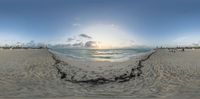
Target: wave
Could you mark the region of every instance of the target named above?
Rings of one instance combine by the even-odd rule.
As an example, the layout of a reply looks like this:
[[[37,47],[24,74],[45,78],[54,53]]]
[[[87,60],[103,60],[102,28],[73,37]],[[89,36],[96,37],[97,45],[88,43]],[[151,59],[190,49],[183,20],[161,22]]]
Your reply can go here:
[[[74,49],[76,50],[72,49],[66,49],[62,48],[56,49],[56,48],[52,50],[57,51],[55,52],[59,53],[65,56],[66,57],[78,59],[84,60],[97,61],[106,61],[104,60],[112,62],[115,61],[124,61],[129,59],[129,58],[141,55],[142,53],[146,53],[152,50],[144,49],[108,49],[104,50],[100,49]]]

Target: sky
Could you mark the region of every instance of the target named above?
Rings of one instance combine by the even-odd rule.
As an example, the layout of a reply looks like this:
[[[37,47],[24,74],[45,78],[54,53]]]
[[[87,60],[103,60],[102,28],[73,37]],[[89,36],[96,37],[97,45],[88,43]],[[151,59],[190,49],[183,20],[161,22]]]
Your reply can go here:
[[[124,47],[140,45],[159,46],[166,46],[189,45],[196,45],[200,44],[200,0],[0,0],[0,43],[11,42],[27,42],[31,40],[38,42],[42,42],[56,44],[68,44],[71,46],[98,46],[99,48],[104,47]]]

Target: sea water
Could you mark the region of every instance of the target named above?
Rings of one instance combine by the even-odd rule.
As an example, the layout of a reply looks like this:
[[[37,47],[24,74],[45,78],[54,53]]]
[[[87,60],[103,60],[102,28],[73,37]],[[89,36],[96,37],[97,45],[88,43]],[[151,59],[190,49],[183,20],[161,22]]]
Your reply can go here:
[[[77,49],[61,48],[53,48],[50,50],[52,50],[60,54],[65,57],[70,58],[82,60],[99,61],[108,61],[112,62],[119,61],[124,61],[129,59],[129,58],[137,56],[148,52],[152,50],[149,48],[140,48],[124,49]]]

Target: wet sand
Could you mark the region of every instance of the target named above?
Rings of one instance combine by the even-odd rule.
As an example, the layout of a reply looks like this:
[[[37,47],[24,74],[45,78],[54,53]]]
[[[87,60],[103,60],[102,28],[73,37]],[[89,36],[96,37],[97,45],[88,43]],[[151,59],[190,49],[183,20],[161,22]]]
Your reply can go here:
[[[192,50],[178,51],[174,53],[169,51],[165,49],[159,49],[154,53],[150,53],[146,55],[123,62],[86,62],[75,60],[71,60],[57,56],[56,54],[53,54],[46,49],[18,49],[10,50],[2,49],[0,52],[0,98],[45,98],[54,99],[52,98],[61,99],[95,99],[93,98],[100,99],[120,98],[129,99],[136,98],[142,99],[146,98],[151,99],[172,99],[176,98],[183,99],[200,99],[200,50]]]

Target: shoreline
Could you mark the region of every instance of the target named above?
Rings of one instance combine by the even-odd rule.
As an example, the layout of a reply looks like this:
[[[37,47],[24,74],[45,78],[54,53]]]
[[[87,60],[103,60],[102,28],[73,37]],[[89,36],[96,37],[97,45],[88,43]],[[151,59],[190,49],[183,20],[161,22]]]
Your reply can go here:
[[[69,81],[73,83],[87,83],[96,85],[101,84],[105,84],[113,82],[120,82],[118,83],[129,81],[131,79],[136,78],[134,77],[139,77],[142,73],[142,72],[141,68],[145,66],[142,65],[142,61],[143,62],[149,59],[151,56],[152,55],[157,51],[155,50],[148,53],[149,54],[145,53],[143,56],[139,57],[142,59],[139,59],[139,62],[136,67],[132,67],[131,70],[132,71],[128,74],[129,73],[125,73],[121,75],[117,76],[113,78],[108,79],[104,77],[100,77],[95,79],[83,80],[77,80],[72,78],[74,78],[73,76],[71,77],[72,79],[66,79],[67,74],[65,72],[61,72],[63,71],[57,66],[60,65],[65,65],[63,66],[69,65],[69,64],[65,62],[58,59],[54,53],[48,50],[49,52],[52,56],[52,57],[55,61],[54,68],[55,66],[60,76],[60,79],[64,79],[65,81]]]

